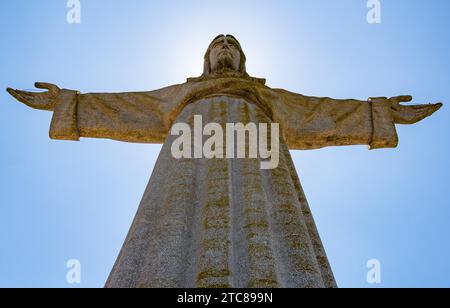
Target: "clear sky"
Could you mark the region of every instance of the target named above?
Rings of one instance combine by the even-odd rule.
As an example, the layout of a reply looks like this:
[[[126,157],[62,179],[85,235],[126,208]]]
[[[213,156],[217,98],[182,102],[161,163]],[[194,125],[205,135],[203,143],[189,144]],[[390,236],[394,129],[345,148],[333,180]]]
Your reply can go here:
[[[46,81],[83,92],[113,92],[150,90],[185,81],[185,77],[201,75],[203,54],[211,39],[222,33],[234,34],[241,42],[248,58],[247,67],[250,75],[267,78],[269,85],[308,95],[364,99],[373,96],[413,95],[416,103],[441,102],[448,103],[434,116],[416,125],[399,127],[400,144],[397,149],[369,151],[364,147],[330,148],[308,152],[292,151],[293,156],[339,286],[344,287],[374,287],[366,282],[367,260],[377,258],[382,263],[382,284],[375,287],[450,287],[450,165],[448,156],[450,123],[448,108],[450,101],[450,1],[382,0],[382,23],[377,25],[366,23],[366,0],[242,1],[157,1],[81,0],[82,24],[67,24],[67,0],[14,0],[0,3],[0,137],[0,287],[73,287],[66,282],[66,260],[79,259],[82,266],[82,287],[102,287],[121,247],[150,175],[161,146],[120,143],[106,140],[84,140],[77,142],[50,141],[48,134],[51,113],[33,110],[17,102],[4,91],[8,86],[31,90],[35,81]]]

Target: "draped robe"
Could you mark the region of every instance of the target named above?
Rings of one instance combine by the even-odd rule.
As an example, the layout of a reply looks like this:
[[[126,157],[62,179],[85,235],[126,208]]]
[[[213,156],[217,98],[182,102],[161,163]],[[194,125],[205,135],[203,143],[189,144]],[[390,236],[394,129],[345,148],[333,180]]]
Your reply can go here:
[[[251,78],[221,77],[189,82],[149,92],[80,94],[76,91],[62,90],[55,108],[50,130],[51,139],[78,140],[82,137],[105,138],[127,142],[156,143],[164,144],[134,221],[105,287],[336,287],[336,283],[293,163],[289,151],[314,149],[330,146],[355,145],[368,145],[373,149],[397,146],[398,139],[388,103],[311,97],[265,86],[263,82]],[[172,124],[179,122],[193,124],[193,115],[202,115],[204,123],[278,123],[281,129],[279,167],[272,170],[260,170],[260,159],[175,159],[171,154],[171,145],[176,137],[169,134]]]

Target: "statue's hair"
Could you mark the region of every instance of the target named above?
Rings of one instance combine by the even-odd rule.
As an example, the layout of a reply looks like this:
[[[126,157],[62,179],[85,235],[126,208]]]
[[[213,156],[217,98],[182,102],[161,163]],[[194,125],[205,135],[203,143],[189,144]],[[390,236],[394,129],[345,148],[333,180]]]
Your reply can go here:
[[[237,42],[239,51],[241,56],[240,59],[239,70],[239,74],[241,78],[251,79],[255,81],[260,83],[265,84],[265,79],[257,78],[250,77],[246,70],[246,56],[238,40],[234,36],[229,34],[225,35],[221,34],[214,38],[210,44],[204,56],[204,68],[203,73],[200,77],[194,78],[188,78],[188,82],[192,82],[205,80],[209,78],[212,74],[211,67],[210,54],[213,47],[215,41],[223,37],[228,37],[233,39]]]

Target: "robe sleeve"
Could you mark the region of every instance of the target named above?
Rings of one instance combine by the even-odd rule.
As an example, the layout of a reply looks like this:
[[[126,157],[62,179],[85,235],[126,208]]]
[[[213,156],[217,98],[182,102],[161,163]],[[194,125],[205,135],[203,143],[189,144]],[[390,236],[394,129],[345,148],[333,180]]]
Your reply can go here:
[[[285,140],[290,148],[302,150],[323,148],[329,146],[362,145],[369,145],[370,149],[387,148],[395,148],[398,144],[398,138],[394,122],[391,113],[391,108],[388,102],[372,102],[356,100],[340,100],[328,98],[309,97],[283,90],[274,90],[273,118],[275,122],[281,123]]]
[[[181,90],[179,85],[149,92],[115,93],[98,93],[82,94],[76,91],[68,90],[62,90],[55,107],[50,129],[50,135],[52,139],[77,141],[82,137],[111,139],[120,141],[146,143],[163,143],[170,129],[170,124],[167,117],[175,105],[177,93]]]

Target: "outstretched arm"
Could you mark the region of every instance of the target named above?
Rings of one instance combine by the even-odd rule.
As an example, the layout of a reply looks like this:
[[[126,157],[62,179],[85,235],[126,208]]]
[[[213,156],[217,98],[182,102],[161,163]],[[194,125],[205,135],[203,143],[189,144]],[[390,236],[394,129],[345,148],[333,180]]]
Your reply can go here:
[[[442,107],[442,103],[419,105],[402,105],[402,103],[412,101],[412,96],[404,96],[394,97],[389,99],[385,97],[371,98],[367,101],[353,100],[339,100],[328,98],[309,97],[282,90],[275,90],[277,94],[277,102],[280,106],[274,108],[274,120],[283,124],[286,141],[291,149],[314,149],[329,146],[356,145],[369,145],[371,149],[397,147],[398,139],[395,124],[413,124],[431,115]]]
[[[27,92],[8,88],[7,91],[18,100],[32,108],[54,112],[50,130],[51,139],[70,140],[79,140],[80,137],[105,138],[129,142],[152,143],[163,143],[170,128],[166,117],[174,107],[174,98],[179,90],[179,86],[174,86],[151,92],[114,93],[102,93],[82,94],[77,91],[61,89],[54,85],[46,83],[36,83],[37,88],[49,90],[42,93]]]

